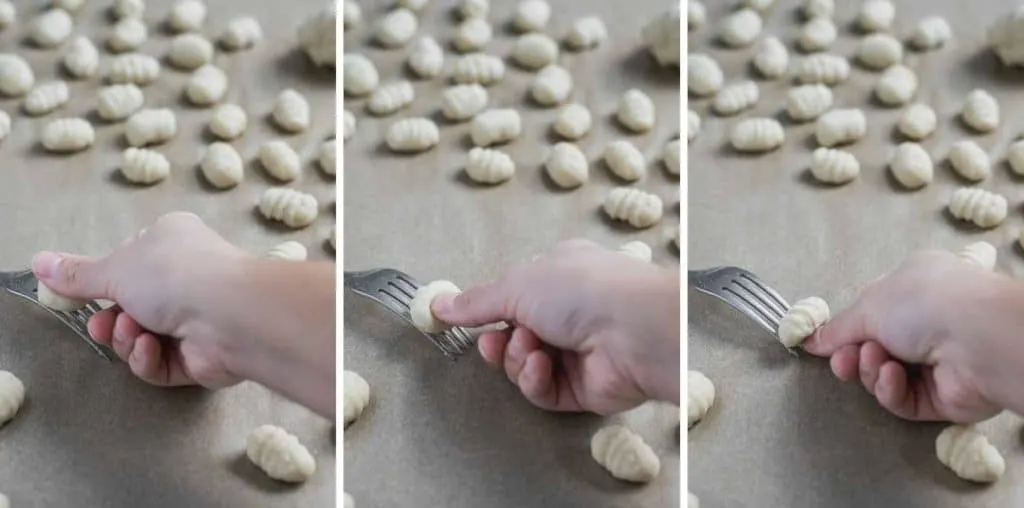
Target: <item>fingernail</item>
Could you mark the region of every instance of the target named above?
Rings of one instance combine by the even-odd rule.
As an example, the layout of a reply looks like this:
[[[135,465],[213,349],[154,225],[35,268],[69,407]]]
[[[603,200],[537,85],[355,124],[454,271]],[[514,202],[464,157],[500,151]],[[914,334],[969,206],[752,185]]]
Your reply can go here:
[[[443,315],[449,314],[454,308],[454,301],[457,295],[456,293],[443,293],[434,298],[431,304],[431,308],[436,314]]]
[[[48,251],[43,251],[38,253],[33,257],[32,266],[34,273],[40,278],[52,279],[57,274],[62,257],[56,253]]]

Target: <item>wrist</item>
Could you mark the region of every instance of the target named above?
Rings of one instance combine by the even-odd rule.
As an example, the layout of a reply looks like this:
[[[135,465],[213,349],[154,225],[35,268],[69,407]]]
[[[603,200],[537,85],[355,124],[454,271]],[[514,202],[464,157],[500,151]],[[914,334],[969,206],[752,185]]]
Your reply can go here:
[[[1024,330],[1024,283],[994,273],[992,287],[976,305],[989,310],[984,316],[964,316],[971,320],[977,319],[984,325],[976,344],[972,345],[974,337],[965,337],[961,347],[971,349],[971,369],[982,395],[992,403],[1020,414],[1024,414],[1024,366],[1024,342],[1020,338],[1021,330]]]
[[[630,306],[634,313],[629,327],[623,333],[631,352],[627,356],[633,377],[649,399],[680,404],[680,351],[681,346],[680,327],[680,280],[678,271],[659,268],[634,287],[637,294],[625,296],[640,305]]]

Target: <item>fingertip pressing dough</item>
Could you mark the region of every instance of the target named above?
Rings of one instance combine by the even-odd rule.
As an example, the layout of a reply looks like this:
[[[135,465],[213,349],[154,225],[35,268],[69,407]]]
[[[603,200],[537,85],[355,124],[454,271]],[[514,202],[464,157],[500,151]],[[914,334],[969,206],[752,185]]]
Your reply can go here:
[[[1008,211],[1007,199],[1002,196],[980,188],[962,187],[955,191],[950,199],[949,210],[952,216],[963,221],[970,222],[979,227],[987,229],[998,226],[1006,218]]]
[[[295,133],[304,131],[310,126],[310,107],[308,102],[304,96],[293,89],[287,89],[279,93],[276,99],[273,107],[272,116],[277,126],[289,133]]]
[[[974,182],[978,182],[987,178],[991,173],[991,162],[987,153],[976,143],[970,140],[962,140],[954,143],[949,152],[949,161],[955,172],[965,179]]]
[[[556,116],[553,126],[554,131],[560,136],[568,140],[574,141],[582,138],[589,132],[592,126],[592,116],[588,108],[580,104],[567,104],[560,108]]]
[[[515,165],[512,159],[506,154],[498,150],[480,147],[475,147],[469,151],[467,164],[465,170],[470,179],[478,183],[491,185],[501,183],[511,179],[515,171]]]
[[[910,106],[904,110],[898,123],[898,129],[903,135],[912,140],[919,141],[929,137],[935,130],[937,126],[937,117],[933,108],[926,104],[919,103]]]
[[[606,146],[603,152],[602,157],[609,170],[618,177],[628,182],[632,182],[640,180],[646,173],[646,166],[647,162],[643,154],[630,142],[623,140],[618,140],[610,143]]]
[[[708,55],[700,53],[688,54],[687,77],[687,84],[689,94],[699,97],[704,97],[717,93],[724,83],[724,74],[718,62],[712,57]]]
[[[439,131],[436,125],[430,119],[419,117],[421,118],[407,118],[396,122],[389,127],[385,139],[386,143],[391,150],[401,153],[410,153],[426,151],[439,143]]]
[[[754,66],[763,77],[770,79],[778,78],[784,75],[789,69],[789,53],[785,46],[777,37],[770,36],[763,39],[758,45],[752,62]]]
[[[249,459],[269,476],[280,481],[292,483],[301,483],[307,481],[314,473],[316,469],[315,459],[305,447],[301,444],[296,436],[290,434],[282,428],[271,425],[263,425],[251,431],[246,444],[246,453]]]
[[[284,141],[276,140],[266,142],[260,147],[258,156],[262,166],[272,177],[282,182],[290,182],[295,180],[299,176],[301,165],[298,154]]]
[[[652,260],[653,253],[651,247],[642,241],[633,241],[624,244],[618,247],[617,251],[632,258],[647,262]]]
[[[258,205],[258,209],[265,218],[282,222],[289,227],[295,229],[303,228],[311,224],[316,218],[318,214],[318,204],[314,196],[289,188],[274,187],[266,190],[262,196]]]
[[[308,252],[305,246],[300,243],[293,241],[287,241],[274,246],[266,252],[265,257],[269,259],[288,261],[305,261],[308,257]]]
[[[41,136],[41,142],[46,150],[56,153],[67,153],[81,151],[92,145],[95,140],[95,132],[90,123],[80,118],[61,118],[49,122],[43,129]]]
[[[14,418],[24,401],[25,393],[25,387],[21,380],[12,373],[8,371],[0,370],[0,426]]]
[[[816,119],[833,106],[834,96],[830,88],[824,84],[816,83],[794,86],[787,92],[787,113],[790,119],[799,122],[805,122]]]
[[[974,130],[983,133],[993,132],[999,126],[1000,120],[1000,110],[999,105],[996,99],[986,91],[981,89],[975,89],[970,92],[967,97],[961,115],[963,122]]]
[[[812,160],[810,168],[812,176],[820,182],[832,184],[844,184],[853,180],[860,174],[860,165],[855,156],[847,151],[823,147],[818,147],[812,154]]]
[[[712,107],[713,111],[719,115],[724,116],[730,116],[752,107],[756,104],[759,98],[759,90],[757,84],[752,81],[748,80],[727,86],[717,93],[713,100]]]
[[[162,154],[153,150],[130,147],[123,151],[120,170],[125,179],[136,184],[147,185],[159,182],[167,178],[170,173],[170,164],[167,158]]]
[[[830,309],[825,301],[817,297],[810,297],[798,301],[788,310],[779,323],[778,334],[780,341],[785,347],[790,348],[798,346],[816,330],[827,322],[830,318]]]
[[[611,190],[606,197],[602,207],[609,218],[627,223],[637,229],[643,229],[652,226],[661,220],[663,213],[663,202],[659,196],[634,188],[618,187]]]
[[[660,460],[653,450],[645,443],[641,437],[626,427],[619,425],[612,425],[599,430],[591,439],[591,453],[595,461],[607,470],[614,477],[622,480],[639,483],[646,483],[655,479],[660,471]]]
[[[354,372],[346,369],[343,374],[344,377],[343,382],[344,399],[343,403],[344,417],[344,424],[347,425],[357,419],[362,413],[368,405],[370,398],[370,388],[368,384],[361,376]]]
[[[564,189],[575,188],[587,182],[589,177],[589,164],[586,157],[575,144],[564,142],[559,142],[553,147],[545,164],[545,169],[548,175],[555,184]]]
[[[635,133],[641,133],[649,131],[653,126],[655,122],[655,108],[652,100],[643,92],[637,89],[629,89],[620,98],[617,106],[616,117],[620,125]]]
[[[763,27],[763,22],[759,14],[755,11],[748,8],[744,8],[729,15],[721,21],[718,36],[720,41],[727,46],[734,48],[740,48],[748,46],[759,36]]]
[[[208,146],[200,162],[200,170],[207,182],[216,188],[223,189],[234,187],[242,181],[244,171],[242,158],[231,145],[221,142],[214,142]]]
[[[79,300],[59,295],[40,282],[37,285],[37,299],[40,304],[50,309],[61,312],[69,312],[83,308],[88,304],[88,300]]]
[[[860,109],[834,109],[823,114],[816,120],[815,129],[815,136],[818,143],[823,146],[830,147],[840,145],[851,144],[861,139],[866,135],[867,125],[866,117]]]
[[[762,117],[744,119],[734,126],[730,134],[730,142],[734,149],[741,152],[754,153],[768,152],[781,146],[785,140],[785,133],[781,124],[773,118]]]
[[[698,371],[690,370],[688,373],[687,383],[688,407],[688,427],[692,427],[696,423],[703,420],[713,405],[715,399],[716,393],[715,387],[711,380],[702,373]]]
[[[99,53],[96,47],[87,37],[79,36],[74,39],[70,45],[62,60],[63,67],[72,78],[81,79],[92,77],[97,73],[99,65]]]
[[[959,251],[958,256],[970,263],[972,263],[987,270],[993,270],[995,266],[997,255],[996,249],[992,244],[982,241],[969,244]]]
[[[440,294],[461,293],[460,289],[450,281],[438,280],[430,283],[417,289],[410,303],[410,318],[415,327],[422,332],[434,334],[439,333],[451,327],[437,318],[431,309],[432,301]]]
[[[936,454],[941,463],[950,469],[961,478],[980,483],[992,483],[999,479],[1005,471],[1006,465],[1004,459],[997,449],[991,445],[986,437],[973,427],[961,425],[952,425],[943,430],[936,439]]]
[[[918,189],[930,184],[934,177],[934,164],[930,156],[920,144],[912,142],[904,142],[897,146],[889,162],[889,168],[894,178],[904,187],[908,189]]]
[[[209,126],[211,133],[217,137],[224,140],[233,140],[242,136],[247,128],[248,118],[244,109],[235,104],[221,104],[214,109],[211,118]]]

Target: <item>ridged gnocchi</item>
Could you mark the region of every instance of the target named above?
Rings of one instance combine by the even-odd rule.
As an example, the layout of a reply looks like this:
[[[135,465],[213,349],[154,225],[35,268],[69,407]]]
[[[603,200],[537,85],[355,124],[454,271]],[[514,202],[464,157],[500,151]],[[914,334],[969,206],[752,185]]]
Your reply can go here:
[[[547,24],[551,16],[551,6],[544,0],[522,0],[516,6],[512,22],[514,27],[521,32],[541,31]]]
[[[243,49],[252,47],[263,38],[263,30],[257,19],[250,16],[242,16],[230,20],[221,34],[219,38],[220,45],[225,49],[231,51],[237,51]]]
[[[95,140],[95,132],[90,123],[80,118],[61,118],[50,122],[44,127],[41,136],[41,142],[44,148],[50,152],[65,153],[81,151],[92,145]]]
[[[140,47],[148,38],[148,30],[144,22],[137,18],[126,18],[117,22],[114,26],[111,33],[106,42],[107,48],[116,53],[133,51]]]
[[[652,226],[661,220],[663,213],[663,204],[661,199],[656,195],[633,188],[617,187],[609,192],[603,204],[603,209],[610,218],[627,223],[635,228],[642,229]]]
[[[472,121],[470,131],[471,140],[475,146],[484,147],[511,141],[519,137],[522,127],[521,118],[517,110],[509,108],[502,109],[489,109],[475,116]]]
[[[292,228],[297,229],[311,225],[318,215],[318,204],[314,196],[289,188],[274,187],[266,190],[259,201],[258,208],[262,215],[269,220],[279,221]]]
[[[35,76],[29,64],[19,55],[8,53],[0,54],[0,93],[8,97],[19,97],[25,95],[31,90],[35,83]]]
[[[890,171],[897,182],[907,189],[917,189],[928,185],[934,179],[934,164],[929,154],[919,144],[912,142],[904,142],[897,146],[889,162]]]
[[[688,54],[687,69],[687,80],[688,92],[693,95],[699,97],[703,97],[711,95],[717,92],[724,84],[724,74],[720,66],[716,60],[708,55],[700,53]]]
[[[192,73],[186,85],[185,94],[191,103],[197,106],[210,106],[222,100],[227,93],[228,83],[226,74],[219,68],[213,65],[204,65]]]
[[[617,252],[638,260],[647,262],[651,262],[653,254],[651,247],[642,241],[631,241],[633,242],[628,242],[618,247]]]
[[[367,382],[363,378],[353,371],[345,370],[343,374],[344,390],[343,408],[344,424],[347,425],[357,419],[363,412],[369,403],[370,397],[370,388]]]
[[[980,241],[969,244],[958,252],[958,256],[968,262],[976,265],[987,270],[993,270],[995,266],[997,254],[996,248],[987,242]]]
[[[133,83],[139,85],[149,84],[158,78],[161,70],[159,62],[151,56],[138,53],[128,53],[117,56],[109,62],[106,76],[108,81],[113,84]]]
[[[761,33],[763,26],[763,22],[759,14],[755,11],[748,8],[744,8],[730,14],[722,20],[719,31],[718,37],[721,42],[727,46],[735,48],[739,48],[749,46]]]
[[[861,5],[856,21],[858,27],[865,32],[875,32],[887,30],[891,27],[895,17],[895,6],[890,0],[865,0]]]
[[[730,143],[736,151],[751,153],[766,152],[776,149],[785,142],[785,132],[781,124],[773,118],[760,117],[744,119],[734,126],[730,134]]]
[[[1008,204],[1006,199],[1002,196],[983,189],[977,188],[962,187],[954,192],[950,199],[949,210],[952,216],[963,221],[970,222],[979,227],[988,229],[998,226],[1006,218],[1008,211]]]
[[[822,83],[800,85],[790,88],[787,94],[787,115],[796,122],[805,122],[816,119],[833,106],[834,98],[831,89]]]
[[[452,78],[455,83],[463,84],[476,83],[486,86],[503,80],[505,72],[505,64],[501,59],[493,55],[482,53],[472,53],[463,56],[456,60],[453,70]]]
[[[73,21],[69,13],[62,9],[56,8],[52,8],[37,16],[32,22],[29,27],[31,39],[35,45],[41,48],[53,48],[63,43],[71,35],[73,28]]]
[[[663,160],[665,167],[669,174],[675,175],[679,175],[681,170],[681,141],[678,139],[674,139],[665,144],[663,151]]]
[[[729,116],[734,115],[746,109],[753,107],[759,99],[759,90],[757,84],[752,81],[748,80],[727,86],[718,92],[713,101],[712,106],[713,111],[718,114],[724,116]]]
[[[815,129],[815,136],[818,143],[823,146],[828,147],[853,143],[865,137],[867,126],[866,117],[860,109],[836,109],[823,114],[816,120]]]
[[[426,118],[419,117],[400,120],[391,125],[388,130],[385,139],[386,143],[391,150],[401,153],[421,152],[431,148],[439,143],[439,131],[435,123]]]
[[[899,40],[891,35],[884,33],[874,33],[863,38],[858,45],[856,52],[856,59],[863,66],[869,69],[876,70],[885,69],[900,62],[903,57],[903,47]]]
[[[119,20],[122,19],[136,17],[134,18],[142,17],[145,11],[145,4],[144,0],[114,0],[111,7],[111,12],[114,18]]]
[[[531,86],[531,96],[536,103],[543,106],[554,106],[562,103],[568,99],[573,89],[573,79],[568,70],[556,64],[552,64],[545,67],[538,72]]]
[[[831,47],[837,38],[838,32],[836,27],[832,20],[826,17],[814,17],[804,24],[798,37],[797,42],[801,49],[807,52],[823,51]]]
[[[812,159],[810,170],[813,177],[820,182],[832,184],[841,184],[849,182],[856,178],[860,172],[860,163],[853,154],[843,150],[819,147],[812,154]]]
[[[417,329],[425,333],[436,334],[448,329],[450,325],[438,319],[431,309],[431,304],[436,297],[443,294],[457,294],[462,292],[454,283],[444,280],[437,280],[420,287],[415,292],[410,304],[410,317],[412,322]]]
[[[130,146],[137,147],[166,142],[175,136],[177,132],[177,120],[172,110],[165,108],[145,109],[138,111],[130,116],[125,125],[125,138]]]
[[[318,151],[318,161],[322,171],[328,175],[336,175],[337,150],[336,141],[335,139],[330,139],[322,143]]]
[[[641,437],[626,427],[619,425],[612,425],[601,429],[594,435],[591,441],[591,453],[595,461],[607,470],[613,476],[622,480],[639,483],[646,483],[655,479],[660,471],[660,459]]]
[[[454,121],[462,121],[471,119],[486,108],[489,98],[487,90],[481,85],[473,83],[453,86],[446,89],[442,94],[442,113],[447,120]]]
[[[948,22],[943,18],[939,16],[929,16],[918,22],[910,36],[909,43],[914,47],[920,50],[929,50],[938,48],[944,45],[952,36],[952,30]]]
[[[80,309],[86,306],[89,302],[85,300],[71,298],[58,294],[40,282],[37,286],[37,300],[43,306],[56,311],[64,312],[68,312]]]
[[[99,66],[99,53],[96,47],[87,37],[79,36],[74,39],[70,45],[62,60],[63,67],[72,78],[81,79],[92,77],[97,73]]]
[[[875,86],[874,93],[879,102],[886,106],[901,106],[909,102],[917,92],[919,83],[917,75],[910,69],[903,65],[897,64],[885,70]]]
[[[170,63],[176,67],[186,70],[192,70],[201,67],[210,63],[213,57],[214,52],[214,48],[212,43],[202,35],[195,33],[186,33],[174,37],[170,44],[167,56]]]
[[[515,165],[512,159],[506,154],[498,150],[479,147],[475,147],[469,151],[467,164],[465,170],[470,179],[476,182],[484,184],[497,184],[507,181],[514,175]]]
[[[371,114],[379,116],[385,116],[396,112],[412,103],[414,99],[414,90],[412,84],[408,81],[403,80],[380,86],[374,90],[367,103],[367,109]]]
[[[379,74],[372,61],[363,55],[351,53],[346,53],[343,57],[343,90],[346,95],[354,97],[364,96],[370,93],[376,88],[379,83]]]
[[[788,348],[797,347],[830,319],[830,309],[826,302],[818,297],[809,297],[797,301],[786,313],[780,321],[778,329],[778,338],[783,345]]]
[[[646,160],[643,154],[632,144],[624,140],[610,142],[603,151],[603,159],[606,165],[613,174],[626,181],[633,182],[641,179],[646,173]]]
[[[313,64],[319,67],[335,67],[337,43],[336,39],[337,31],[336,27],[338,5],[334,2],[330,2],[320,10],[306,18],[299,26],[297,30],[297,35],[299,46]]]
[[[490,24],[486,19],[480,18],[469,18],[461,23],[456,29],[456,33],[452,41],[452,46],[458,51],[462,53],[476,51],[482,49],[486,44],[490,42],[493,36],[493,30]]]
[[[791,69],[791,73],[799,83],[820,83],[831,87],[847,80],[850,74],[850,65],[846,59],[837,55],[825,53],[816,53],[795,60]]]
[[[68,86],[65,82],[59,80],[40,84],[33,89],[26,97],[23,106],[24,111],[29,115],[36,116],[44,115],[53,111],[67,103],[70,97],[70,92]]]
[[[308,102],[304,96],[293,89],[287,89],[279,93],[275,100],[272,112],[272,116],[276,125],[283,130],[290,133],[295,133],[304,131],[310,127],[310,107]]]
[[[403,46],[411,40],[418,30],[418,21],[414,13],[408,9],[402,8],[398,8],[391,11],[378,20],[373,30],[374,36],[374,40],[384,48],[395,48]]]
[[[1005,460],[996,448],[990,444],[987,438],[976,429],[970,426],[958,425],[953,425],[944,429],[938,436],[936,440],[936,454],[941,463],[950,469],[961,478],[980,483],[989,483],[994,482],[1002,476],[1005,470]]]
[[[678,65],[680,61],[681,31],[681,9],[679,3],[675,2],[658,16],[648,22],[641,31],[641,38],[649,53],[660,66],[665,67]]]
[[[127,118],[140,109],[144,103],[144,95],[141,89],[133,84],[117,84],[101,88],[97,97],[97,113],[103,119],[109,121],[115,121]]]
[[[515,63],[524,68],[530,70],[536,70],[551,64],[555,62],[558,56],[558,43],[548,36],[540,33],[527,33],[519,37],[516,41],[512,50],[512,58]]]
[[[574,21],[564,38],[566,45],[572,49],[578,51],[595,47],[605,41],[608,37],[607,29],[604,23],[599,17],[593,16],[587,16]]]
[[[566,189],[578,187],[588,181],[589,175],[589,164],[585,156],[575,144],[564,142],[559,142],[554,145],[545,163],[545,171],[553,182],[560,187]]]
[[[1024,138],[1013,142],[1008,148],[1007,161],[1012,172],[1017,175],[1024,175]]]
[[[126,180],[136,184],[149,185],[162,181],[170,175],[171,164],[164,155],[153,150],[130,147],[123,151],[120,171]]]
[[[421,78],[433,78],[440,74],[444,63],[444,52],[436,40],[429,36],[425,36],[417,39],[410,48],[407,61],[407,65],[415,74]]]
[[[178,0],[173,4],[167,19],[167,26],[174,32],[179,32],[199,31],[205,21],[207,14],[207,9],[204,3],[199,0]]]
[[[274,246],[264,254],[264,258],[285,261],[305,261],[308,257],[308,251],[304,245],[295,241],[287,241]]]
[[[314,473],[316,469],[315,459],[295,436],[280,428],[272,425],[262,425],[251,432],[246,443],[246,453],[249,459],[269,476],[277,480],[293,483],[300,483],[309,479]]]
[[[207,147],[200,162],[200,170],[205,180],[217,189],[226,189],[238,185],[243,179],[244,174],[243,161],[237,151],[231,145],[221,142],[214,142]]]

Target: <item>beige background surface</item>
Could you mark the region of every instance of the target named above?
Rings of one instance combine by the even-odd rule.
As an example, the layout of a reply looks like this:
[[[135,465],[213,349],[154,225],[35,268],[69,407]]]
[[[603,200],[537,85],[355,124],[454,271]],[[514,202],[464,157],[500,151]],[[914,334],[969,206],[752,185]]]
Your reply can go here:
[[[29,394],[19,416],[0,431],[0,488],[18,507],[123,506],[334,506],[334,448],[330,423],[258,386],[249,383],[215,393],[194,389],[158,389],[137,381],[121,363],[104,363],[47,313],[15,297],[0,294],[0,368],[15,372],[25,383]],[[308,229],[291,233],[265,224],[254,215],[254,204],[270,183],[257,166],[248,164],[244,184],[227,192],[211,192],[197,176],[196,165],[208,138],[203,132],[211,111],[184,106],[180,96],[189,74],[165,67],[160,80],[144,89],[147,107],[174,107],[180,124],[176,139],[155,149],[167,155],[173,166],[171,178],[152,188],[132,188],[113,176],[123,147],[123,125],[97,125],[97,143],[87,152],[65,157],[46,154],[36,145],[44,123],[59,116],[91,114],[100,79],[71,83],[72,103],[44,118],[32,119],[20,114],[21,100],[0,100],[0,107],[14,118],[13,133],[0,144],[0,213],[3,218],[0,270],[25,269],[33,253],[43,248],[100,254],[164,213],[180,209],[195,212],[231,240],[258,253],[287,238],[305,243],[314,259],[331,256],[321,245],[333,224],[334,181],[324,179],[310,163],[295,186],[315,195],[322,203],[322,217]],[[214,62],[230,75],[229,99],[242,105],[250,115],[250,131],[234,144],[247,162],[253,159],[260,143],[280,135],[264,120],[274,96],[288,86],[305,93],[314,107],[313,128],[307,133],[286,138],[310,162],[321,140],[333,129],[334,72],[314,70],[294,48],[294,27],[322,5],[316,0],[294,2],[210,0],[204,33],[214,38],[233,16],[248,14],[260,20],[267,37],[251,51],[217,55]],[[286,489],[269,480],[243,457],[247,432],[264,423],[279,424],[297,435],[318,459],[318,470],[308,485]],[[0,32],[0,49],[26,55],[39,82],[58,78],[58,62],[65,48],[47,52],[22,44],[27,31],[23,23]],[[106,12],[110,1],[90,0],[76,16],[75,34],[86,34],[100,47],[112,27]],[[172,2],[148,2],[145,19],[152,35],[141,51],[159,57],[165,55],[170,39],[159,27]],[[32,18],[45,3],[41,1],[16,1],[22,21]]]
[[[689,102],[705,120],[698,138],[690,145],[690,268],[735,264],[754,271],[791,301],[810,295],[821,295],[837,310],[852,301],[861,285],[897,265],[905,255],[918,248],[958,249],[972,241],[985,240],[999,247],[998,271],[1017,276],[1024,270],[1024,261],[1014,242],[1022,229],[1020,209],[1024,187],[1010,175],[1004,161],[1006,145],[1021,132],[1020,113],[1024,73],[999,69],[993,55],[984,49],[984,28],[1016,1],[937,1],[898,1],[894,33],[904,36],[926,15],[939,14],[950,20],[955,36],[946,48],[932,53],[910,54],[904,59],[922,78],[918,99],[935,106],[940,118],[938,134],[922,143],[937,161],[935,183],[916,193],[897,190],[884,167],[895,143],[892,131],[901,111],[871,105],[870,94],[877,75],[855,67],[849,81],[836,88],[838,107],[864,107],[869,122],[868,137],[850,148],[862,164],[860,179],[841,188],[822,188],[807,180],[813,125],[787,126],[787,142],[778,152],[751,158],[734,155],[726,146],[729,130],[741,117],[778,114],[783,107],[788,82],[761,83],[761,100],[753,111],[728,120],[708,116],[709,100]],[[996,507],[1024,505],[1024,450],[1019,419],[1006,415],[990,425],[992,441],[1007,458],[1006,477],[988,489],[962,483],[934,457],[934,439],[943,425],[903,422],[886,413],[858,384],[842,385],[830,375],[827,361],[808,357],[793,358],[770,337],[734,311],[690,291],[690,367],[703,371],[716,383],[719,395],[708,419],[689,432],[690,489],[702,497],[702,505],[724,508],[760,506],[781,507]],[[994,174],[978,186],[1004,194],[1011,203],[1010,217],[1000,228],[984,232],[955,224],[943,213],[949,197],[961,183],[943,161],[951,144],[969,136],[993,156]],[[980,136],[968,133],[955,118],[967,93],[977,86],[991,91],[1003,105],[1003,124],[997,133]],[[746,77],[752,50],[724,50],[709,42],[715,26],[728,10],[727,2],[706,2],[711,24],[689,37],[690,51],[707,51],[721,62],[730,82]],[[778,36],[791,47],[798,32],[797,1],[779,1],[766,21],[766,32]],[[850,57],[859,38],[849,28],[860,2],[836,2],[840,38],[833,51]]]
[[[517,107],[523,116],[523,137],[505,147],[518,164],[514,180],[492,189],[469,185],[461,174],[468,149],[468,124],[452,125],[441,122],[441,146],[418,156],[393,156],[382,144],[387,127],[399,118],[423,115],[437,117],[444,80],[414,81],[417,98],[408,109],[379,120],[367,116],[363,100],[346,100],[346,107],[360,120],[355,136],[345,145],[345,270],[396,267],[424,281],[445,278],[463,287],[492,280],[507,265],[525,261],[560,240],[584,236],[612,247],[630,240],[642,240],[652,245],[656,263],[675,267],[679,260],[669,241],[677,226],[678,180],[668,178],[660,163],[663,144],[679,132],[679,73],[657,69],[639,44],[638,33],[645,22],[671,4],[664,1],[556,1],[548,33],[560,37],[577,17],[598,14],[609,27],[610,41],[591,52],[563,55],[560,59],[577,81],[573,97],[594,112],[595,128],[579,145],[593,162],[607,143],[625,135],[610,121],[619,95],[632,86],[649,93],[659,108],[657,126],[650,134],[629,137],[650,160],[649,175],[636,186],[660,195],[667,205],[664,222],[642,233],[609,225],[597,211],[605,195],[616,183],[602,165],[592,162],[590,183],[574,192],[556,192],[543,179],[540,167],[553,143],[548,132],[556,110],[537,108],[524,100],[533,75],[510,66],[504,81],[490,88],[492,106]],[[345,295],[345,366],[360,373],[370,383],[373,399],[363,416],[345,431],[345,488],[361,507],[424,506],[475,507],[568,506],[653,507],[679,506],[677,409],[646,406],[626,417],[663,460],[661,475],[653,484],[635,488],[614,480],[590,458],[589,437],[608,420],[592,416],[550,414],[532,407],[500,373],[488,369],[474,351],[456,363],[448,363],[422,336],[371,302]],[[404,50],[384,51],[369,44],[369,24],[345,35],[346,51],[364,53],[374,60],[385,82],[403,76]],[[446,46],[455,31],[450,12],[454,0],[436,0],[422,13],[420,34],[429,33]],[[515,38],[503,29],[516,3],[494,1],[489,19],[497,31],[486,51],[507,57]],[[389,2],[361,2],[367,24],[380,18]],[[447,52],[446,67],[455,59]]]

